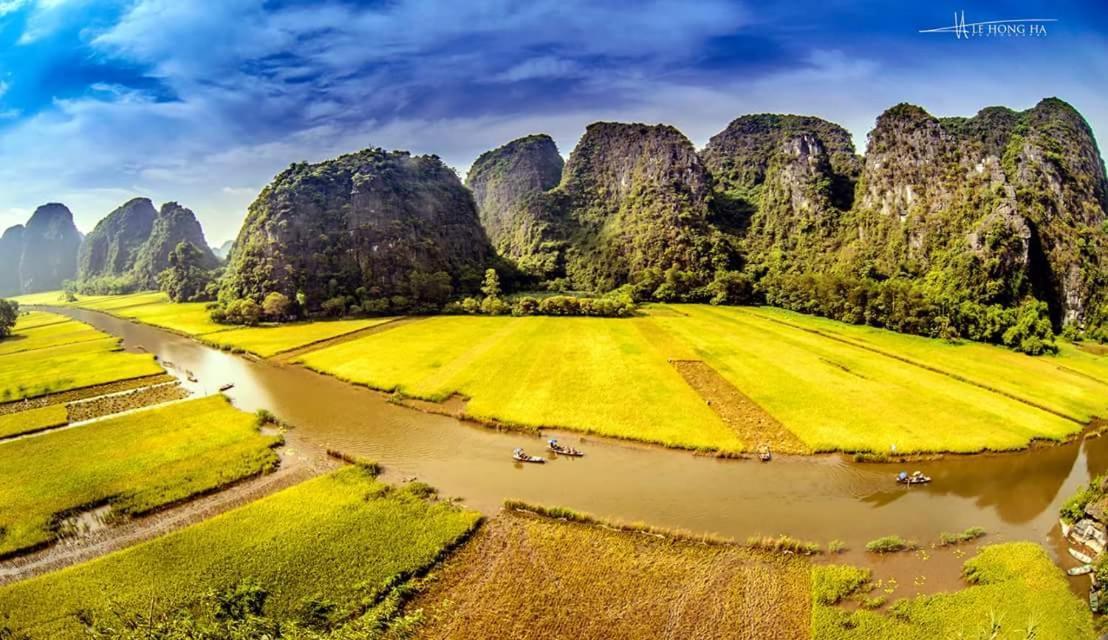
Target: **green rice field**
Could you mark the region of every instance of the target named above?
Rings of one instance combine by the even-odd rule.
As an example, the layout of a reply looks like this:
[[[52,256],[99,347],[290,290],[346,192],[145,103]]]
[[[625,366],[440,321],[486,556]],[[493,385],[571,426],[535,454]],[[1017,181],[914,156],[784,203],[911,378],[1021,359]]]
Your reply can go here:
[[[859,572],[833,566],[813,566],[812,639],[817,640],[912,640],[928,638],[1011,640],[1043,639],[1082,640],[1095,637],[1092,617],[1086,605],[1071,593],[1064,575],[1038,544],[1023,542],[989,546],[965,563],[965,574],[972,586],[955,592],[913,597],[893,603],[885,610],[848,609],[836,603],[841,599],[865,596],[868,583],[859,580]]]
[[[75,615],[78,611],[98,621],[111,621],[115,610],[155,615],[188,607],[206,593],[232,586],[249,577],[269,591],[265,614],[281,620],[297,620],[311,601],[334,605],[331,617],[338,622],[348,619],[409,575],[432,564],[445,549],[466,536],[479,523],[479,514],[445,503],[430,503],[407,489],[380,484],[359,467],[350,467],[319,477],[204,522],[84,564],[0,588],[0,610],[10,615],[2,624],[36,639],[74,639],[86,637]]]
[[[5,415],[0,415],[0,439],[59,426],[64,425],[68,422],[68,412],[65,404],[55,404],[43,407]]]
[[[56,518],[70,510],[108,503],[116,514],[140,514],[275,467],[278,458],[272,447],[281,439],[259,434],[254,416],[235,410],[223,396],[213,396],[142,411],[20,440],[0,443],[0,557],[51,542]]]

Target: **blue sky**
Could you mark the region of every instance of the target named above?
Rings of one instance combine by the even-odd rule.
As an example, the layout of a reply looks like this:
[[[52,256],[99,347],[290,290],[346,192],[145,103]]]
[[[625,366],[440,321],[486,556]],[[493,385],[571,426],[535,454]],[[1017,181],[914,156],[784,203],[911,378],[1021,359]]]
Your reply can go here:
[[[876,2],[849,0],[777,3],[720,0],[586,1],[557,0],[436,2],[407,0],[301,2],[297,0],[0,0],[0,228],[21,223],[38,204],[58,200],[70,206],[84,232],[119,203],[138,195],[181,202],[198,213],[212,244],[233,238],[254,196],[278,171],[294,161],[316,161],[371,145],[436,154],[463,173],[478,153],[530,132],[549,132],[567,156],[589,122],[607,120],[672,123],[700,146],[738,115],[767,111],[818,115],[847,126],[860,146],[879,112],[901,101],[917,103],[936,115],[971,115],[984,106],[1000,104],[1023,109],[1048,96],[1060,96],[1082,111],[1104,144],[1108,134],[1108,2]],[[955,11],[965,11],[966,21],[1052,17],[1046,36],[956,39],[953,34],[920,34],[918,30],[952,24]]]

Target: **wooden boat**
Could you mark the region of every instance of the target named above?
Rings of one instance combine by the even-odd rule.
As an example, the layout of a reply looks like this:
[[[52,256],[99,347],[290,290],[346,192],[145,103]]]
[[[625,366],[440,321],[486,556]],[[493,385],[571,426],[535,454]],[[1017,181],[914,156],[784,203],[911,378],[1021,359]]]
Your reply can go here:
[[[584,456],[584,452],[571,447],[564,446],[560,444],[555,440],[550,440],[548,443],[548,449],[551,451],[560,455],[574,457],[580,457]]]
[[[1079,576],[1088,574],[1093,571],[1093,566],[1086,564],[1081,566],[1072,568],[1067,570],[1067,574],[1071,576]]]
[[[932,479],[930,476],[923,475],[921,472],[917,471],[909,475],[902,471],[897,477],[897,482],[903,484],[911,486],[912,485],[931,483]]]
[[[546,462],[546,459],[536,456],[527,455],[522,449],[515,449],[512,456],[514,460],[520,462],[541,464]]]
[[[234,387],[234,383],[229,383],[221,386],[219,389],[220,392],[224,392]]]
[[[198,380],[194,374],[193,373],[193,372],[187,370],[186,372],[186,376],[188,381],[194,383],[198,382]]]
[[[1068,551],[1070,555],[1080,562],[1087,565],[1092,563],[1093,559],[1089,556],[1073,548],[1069,548]]]
[[[759,449],[759,458],[761,462],[768,462],[772,460],[772,455],[770,450],[768,446],[764,445]]]

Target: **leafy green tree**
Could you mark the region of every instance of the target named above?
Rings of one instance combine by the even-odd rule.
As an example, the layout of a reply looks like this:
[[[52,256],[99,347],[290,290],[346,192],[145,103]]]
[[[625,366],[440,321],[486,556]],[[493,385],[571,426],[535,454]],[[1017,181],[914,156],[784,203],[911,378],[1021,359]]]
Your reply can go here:
[[[453,292],[450,275],[444,271],[439,271],[432,273],[428,273],[420,271],[413,271],[409,277],[409,287],[412,298],[418,302],[432,304],[440,306],[448,301]]]
[[[284,294],[277,292],[271,292],[264,299],[262,305],[263,312],[267,318],[276,321],[283,321],[289,317],[292,307],[291,300]]]
[[[19,303],[11,300],[0,299],[0,338],[2,338],[10,336],[18,318],[19,310]]]
[[[481,290],[486,297],[497,298],[501,295],[500,279],[495,269],[490,268],[486,270]]]

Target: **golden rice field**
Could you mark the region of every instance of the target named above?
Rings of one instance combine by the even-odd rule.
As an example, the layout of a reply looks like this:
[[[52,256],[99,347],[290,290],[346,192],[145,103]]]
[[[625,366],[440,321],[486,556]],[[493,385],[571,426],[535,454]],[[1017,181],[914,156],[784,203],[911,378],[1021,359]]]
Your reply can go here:
[[[68,422],[68,411],[65,404],[55,404],[11,414],[0,415],[0,439],[6,438],[59,426],[64,425]]]
[[[810,622],[810,567],[806,561],[792,556],[762,554],[734,545],[704,545],[573,522],[562,522],[506,511],[488,523],[462,550],[449,560],[410,609],[422,609],[424,623],[416,637],[429,639],[510,638],[518,640],[556,638],[594,639],[685,638],[791,639],[808,637]]]
[[[479,523],[479,515],[444,502],[428,502],[411,490],[380,484],[359,467],[351,467],[298,485],[196,525],[80,565],[0,588],[0,610],[10,617],[0,619],[14,634],[27,633],[33,638],[77,639],[86,637],[76,615],[78,611],[100,623],[115,623],[114,610],[157,616],[190,607],[209,591],[226,589],[249,577],[269,592],[264,614],[283,621],[297,622],[313,602],[335,605],[329,616],[336,623],[344,622],[402,582],[406,577],[433,564],[444,550],[462,539]]]
[[[33,313],[20,316],[12,336],[0,341],[0,403],[116,381],[158,374],[164,372],[152,355],[126,353],[121,350],[118,339],[95,330],[87,325],[54,314]]]
[[[614,320],[597,318],[511,317],[442,317],[429,318],[303,355],[297,360],[309,367],[349,381],[425,399],[441,400],[457,392],[470,398],[465,413],[476,418],[529,426],[554,426],[681,447],[740,451],[744,445],[667,361],[652,338],[648,319]]]
[[[235,410],[223,396],[212,396],[137,412],[29,438],[0,443],[0,556],[30,549],[53,541],[57,517],[72,509],[110,503],[115,514],[139,514],[271,469],[279,461],[273,448],[281,438],[261,435],[254,416]]]
[[[863,597],[871,586],[860,578],[858,570],[831,565],[813,567],[812,639],[817,640],[915,640],[932,638],[1010,640],[1044,639],[1059,640],[1086,640],[1095,637],[1092,616],[1086,604],[1072,594],[1062,571],[1052,563],[1043,548],[1033,543],[1023,542],[988,546],[965,563],[964,573],[971,585],[959,591],[914,597],[893,603],[885,610],[874,611],[843,607],[838,601]]]
[[[76,302],[63,302],[59,291],[14,298],[22,304],[47,304],[96,310],[200,339],[206,343],[219,348],[244,351],[263,357],[268,357],[385,323],[395,319],[388,317],[323,321],[242,327],[215,323],[210,317],[207,303],[172,303],[163,292],[148,292],[116,296],[77,296]]]

